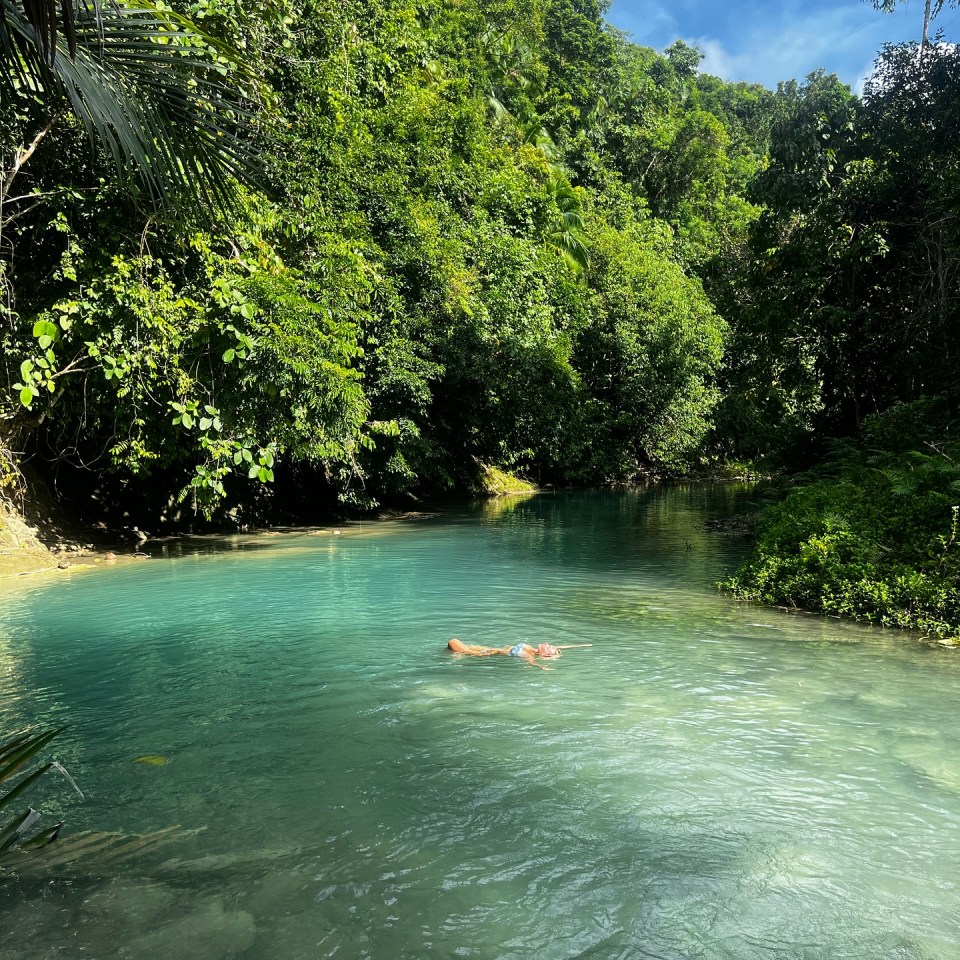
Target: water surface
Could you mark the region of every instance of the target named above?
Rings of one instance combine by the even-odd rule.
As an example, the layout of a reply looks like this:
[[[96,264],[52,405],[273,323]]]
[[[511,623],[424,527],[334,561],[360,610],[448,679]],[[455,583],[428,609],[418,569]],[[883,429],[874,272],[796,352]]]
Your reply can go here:
[[[960,959],[960,746],[955,735],[960,657],[906,635],[738,606],[714,589],[742,555],[742,543],[702,529],[702,519],[731,511],[742,490],[691,486],[624,493],[559,495],[412,520],[260,539],[258,548],[211,552],[175,543],[141,564],[85,572],[0,598],[0,732],[69,722],[55,750],[85,790],[85,802],[50,778],[32,796],[51,817],[64,813],[70,830],[113,829],[136,833],[180,823],[182,834],[133,862],[60,868],[53,878],[0,884],[0,958],[318,958],[527,960],[728,958],[950,960]],[[455,658],[443,649],[452,634],[477,643],[590,642],[543,672],[506,658]],[[164,756],[164,766],[133,762],[142,755]]]

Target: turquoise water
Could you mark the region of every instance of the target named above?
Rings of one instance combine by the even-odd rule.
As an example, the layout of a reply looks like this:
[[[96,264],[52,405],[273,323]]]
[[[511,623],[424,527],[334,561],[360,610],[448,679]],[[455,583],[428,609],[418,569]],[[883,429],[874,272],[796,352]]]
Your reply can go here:
[[[51,816],[64,812],[70,830],[184,828],[171,842],[130,862],[61,867],[52,877],[0,884],[0,958],[317,958],[530,960],[960,958],[960,742],[956,736],[960,654],[900,634],[738,606],[712,587],[736,563],[743,545],[702,529],[703,518],[727,513],[743,491],[690,486],[627,493],[546,495],[524,503],[344,529],[234,541],[215,553],[201,541],[172,545],[138,564],[74,572],[30,591],[0,593],[0,731],[69,722],[55,750],[86,792],[82,803],[64,782],[50,778],[32,795]],[[443,647],[453,634],[473,643],[590,642],[543,672],[508,658],[454,658]],[[141,754],[167,757],[163,766],[134,763]]]

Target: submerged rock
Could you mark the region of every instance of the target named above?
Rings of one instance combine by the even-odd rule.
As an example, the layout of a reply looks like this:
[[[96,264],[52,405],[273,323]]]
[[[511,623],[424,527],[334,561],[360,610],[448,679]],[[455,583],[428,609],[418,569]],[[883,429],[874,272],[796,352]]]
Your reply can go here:
[[[234,910],[226,911],[221,897],[215,897],[201,901],[187,916],[166,923],[161,927],[131,941],[120,954],[131,958],[150,957],[175,957],[179,960],[223,960],[241,955],[253,945],[256,933],[253,917],[245,911]]]
[[[712,532],[718,532],[741,536],[752,536],[755,530],[756,520],[756,514],[741,514],[723,518],[704,521],[702,529]]]
[[[58,945],[68,924],[70,912],[55,901],[39,896],[33,896],[20,901],[10,910],[0,910],[0,956],[7,960],[44,960],[58,956]]]
[[[177,894],[172,887],[159,883],[122,880],[115,880],[98,889],[84,900],[80,911],[82,925],[102,926],[105,932],[116,932],[123,930],[138,932],[173,909],[177,901]]]

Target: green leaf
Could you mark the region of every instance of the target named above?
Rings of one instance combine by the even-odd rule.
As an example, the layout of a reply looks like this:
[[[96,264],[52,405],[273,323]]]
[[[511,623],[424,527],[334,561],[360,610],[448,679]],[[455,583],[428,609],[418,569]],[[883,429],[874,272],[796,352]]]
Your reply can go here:
[[[0,783],[6,780],[57,736],[65,730],[67,726],[63,726],[35,735],[22,735],[0,747]],[[4,805],[7,796],[0,796],[0,808]]]
[[[233,348],[228,348],[224,353],[222,358],[225,363],[231,363],[234,359],[236,355],[236,350]]]
[[[0,853],[4,852],[14,845],[19,838],[39,819],[39,811],[29,808],[26,812],[9,824],[0,834]]]
[[[40,319],[34,324],[33,331],[33,336],[39,338],[47,337],[52,340],[58,336],[58,326],[50,321]]]
[[[53,767],[53,763],[47,763],[34,771],[20,782],[3,797],[4,805],[10,803],[27,790],[49,770]]]
[[[34,396],[33,391],[28,387],[24,387],[20,392],[19,397],[20,401],[23,406],[28,408],[31,406]]]
[[[248,477],[252,479],[258,477],[261,469],[258,465],[254,465],[249,468],[248,473]]]
[[[19,850],[25,850],[43,847],[47,846],[57,840],[64,825],[65,821],[62,820],[50,827],[45,828],[28,841],[20,845]]]

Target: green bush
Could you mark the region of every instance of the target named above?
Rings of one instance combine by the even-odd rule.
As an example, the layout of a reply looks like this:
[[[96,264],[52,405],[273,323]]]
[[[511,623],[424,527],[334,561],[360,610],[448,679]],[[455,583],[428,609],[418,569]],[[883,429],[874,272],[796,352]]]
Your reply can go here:
[[[917,451],[866,455],[850,460],[836,479],[825,479],[793,490],[782,502],[768,509],[758,521],[755,554],[723,585],[742,599],[793,607],[893,626],[919,629],[941,637],[960,637],[960,469],[957,465],[960,445],[941,444],[924,453]]]

